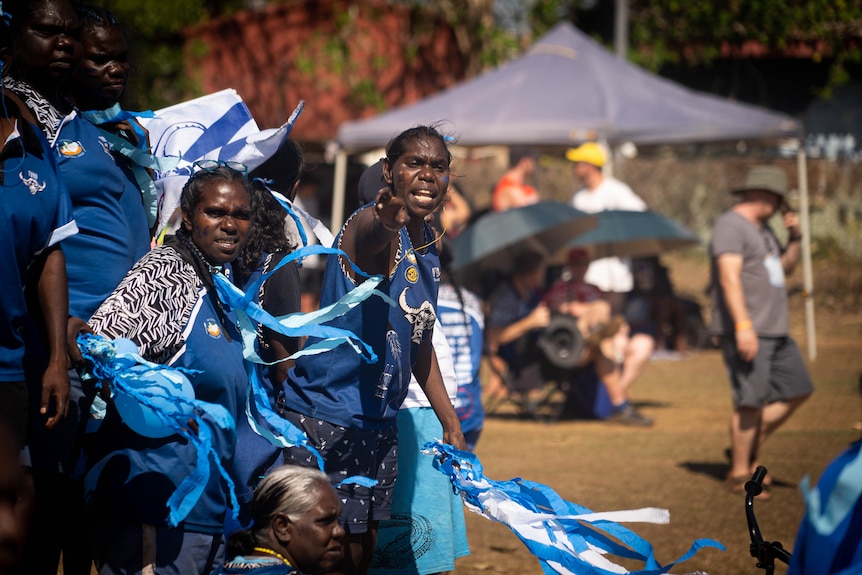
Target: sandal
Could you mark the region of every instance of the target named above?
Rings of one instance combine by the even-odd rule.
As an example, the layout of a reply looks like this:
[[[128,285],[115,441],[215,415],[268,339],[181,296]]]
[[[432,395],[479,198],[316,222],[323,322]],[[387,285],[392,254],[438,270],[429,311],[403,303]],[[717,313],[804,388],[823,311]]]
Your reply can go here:
[[[767,474],[763,479],[762,484],[764,488],[770,487],[773,483],[773,479],[771,475],[767,473]],[[724,455],[729,464],[732,464],[732,457],[731,448],[726,448],[724,451]],[[754,463],[752,460],[752,469],[755,469]],[[753,476],[754,471],[752,471]]]
[[[745,484],[751,478],[743,476],[744,477],[727,477],[724,482],[727,489],[732,493],[746,495]],[[772,495],[769,493],[767,485],[763,485],[763,491],[754,498],[763,501],[767,501],[771,499]]]

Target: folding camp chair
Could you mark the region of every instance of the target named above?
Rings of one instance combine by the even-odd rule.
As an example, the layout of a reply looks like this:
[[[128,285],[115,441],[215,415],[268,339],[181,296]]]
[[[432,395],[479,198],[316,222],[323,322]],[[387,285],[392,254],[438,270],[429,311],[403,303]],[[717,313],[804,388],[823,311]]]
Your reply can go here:
[[[523,349],[519,356],[524,361],[518,370],[502,370],[489,358],[488,363],[492,372],[501,379],[507,395],[490,398],[486,401],[486,411],[491,415],[507,403],[514,405],[518,414],[545,423],[557,422],[571,407],[573,384],[577,379],[578,366],[584,346],[584,340],[573,317],[561,314],[554,317],[537,340],[525,337],[520,343]]]

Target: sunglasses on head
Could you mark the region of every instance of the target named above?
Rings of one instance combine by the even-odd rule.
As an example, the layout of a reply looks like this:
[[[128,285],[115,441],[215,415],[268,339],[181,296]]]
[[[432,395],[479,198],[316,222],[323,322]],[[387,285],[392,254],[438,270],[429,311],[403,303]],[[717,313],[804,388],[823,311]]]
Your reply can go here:
[[[216,170],[221,167],[225,167],[232,170],[240,173],[247,177],[248,173],[248,167],[243,163],[232,161],[224,161],[210,159],[198,160],[192,164],[196,172],[211,172]]]

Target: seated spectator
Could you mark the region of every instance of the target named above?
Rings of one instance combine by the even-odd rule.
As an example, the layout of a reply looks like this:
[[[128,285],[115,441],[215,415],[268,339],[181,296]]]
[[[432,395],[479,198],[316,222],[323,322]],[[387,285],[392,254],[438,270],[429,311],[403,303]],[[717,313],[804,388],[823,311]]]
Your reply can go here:
[[[549,307],[541,302],[546,268],[544,257],[537,252],[524,251],[515,258],[514,272],[495,289],[489,298],[486,331],[487,347],[493,367],[499,372],[508,370],[513,380],[519,382],[519,387],[534,388],[541,386],[540,375],[536,369],[530,369],[538,357],[536,343],[543,329],[548,326],[551,316]],[[489,387],[488,393],[493,396],[501,393],[501,389]]]
[[[642,371],[654,348],[651,336],[639,334],[627,321],[611,316],[611,305],[606,296],[598,287],[585,282],[585,276],[590,264],[589,254],[584,250],[572,250],[568,256],[568,266],[563,279],[553,284],[546,295],[545,300],[554,310],[578,316],[578,324],[586,340],[589,359],[593,362],[596,373],[605,386],[613,407],[611,419],[631,425],[652,425],[652,420],[642,415],[630,404],[628,390]]]
[[[285,465],[272,470],[256,489],[251,506],[252,527],[235,533],[228,540],[226,554],[230,558],[219,571],[220,575],[260,574],[272,575],[317,574],[331,571],[341,560],[341,540],[345,533],[339,522],[341,504],[326,475],[319,470],[293,465]]]
[[[578,325],[579,329],[586,340],[598,343],[601,339],[595,340],[600,328],[604,328],[612,319],[612,309],[610,303],[604,298],[605,294],[596,286],[585,282],[584,277],[590,262],[589,254],[584,249],[572,249],[567,256],[567,265],[561,278],[552,284],[545,294],[543,300],[552,310],[574,316],[578,319]]]
[[[620,358],[624,358],[629,344],[627,326],[619,319],[611,316],[609,304],[600,298],[602,294],[598,289],[583,282],[583,277],[589,262],[585,252],[577,252],[572,255],[568,272],[569,278],[553,285],[543,300],[538,298],[544,278],[544,260],[539,254],[528,252],[517,258],[515,272],[509,281],[501,285],[491,298],[488,322],[489,346],[491,353],[504,360],[516,378],[525,377],[535,380],[542,373],[524,369],[538,360],[537,339],[550,322],[552,311],[578,316],[578,327],[585,339],[585,346],[577,368],[590,368],[605,389],[612,405],[610,420],[629,425],[649,426],[653,422],[638,412],[628,400],[628,386],[624,379],[625,367],[620,365]],[[525,381],[528,387],[535,385],[534,381]]]

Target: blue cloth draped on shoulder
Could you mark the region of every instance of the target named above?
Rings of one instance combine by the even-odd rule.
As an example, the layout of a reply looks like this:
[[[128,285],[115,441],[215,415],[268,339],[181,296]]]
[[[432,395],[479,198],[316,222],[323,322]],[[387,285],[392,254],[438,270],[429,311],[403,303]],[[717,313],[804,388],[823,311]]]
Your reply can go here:
[[[474,453],[460,451],[440,442],[428,442],[424,451],[434,456],[434,467],[449,477],[455,490],[462,494],[467,508],[492,520],[506,524],[539,560],[545,574],[607,575],[620,573],[657,574],[666,573],[676,565],[691,558],[700,548],[713,547],[724,550],[724,545],[710,539],[697,539],[683,556],[674,562],[664,565],[657,563],[651,544],[618,522],[644,522],[664,524],[670,522],[667,510],[653,508],[595,513],[586,508],[564,500],[551,488],[542,484],[518,478],[507,481],[494,481],[484,476],[481,463]],[[644,569],[637,571],[629,571],[608,559],[608,555],[643,561]]]
[[[210,430],[206,421],[195,413],[196,408],[207,412],[221,429],[235,429],[235,423],[231,414],[221,405],[196,400],[190,386],[183,386],[183,370],[149,362],[138,355],[136,347],[128,340],[109,340],[99,335],[83,334],[78,337],[78,344],[85,359],[89,361],[99,389],[103,382],[109,385],[110,392],[125,423],[136,432],[147,437],[164,437],[177,433],[197,448],[197,460],[194,473],[183,480],[168,501],[170,524],[176,526],[183,520],[199,499],[210,475],[210,461],[212,460],[228,487],[233,517],[237,516],[238,508],[233,482],[213,448]],[[92,492],[102,469],[110,461],[110,456],[92,468],[86,476],[87,492]],[[197,432],[190,430],[190,420],[196,422]]]

